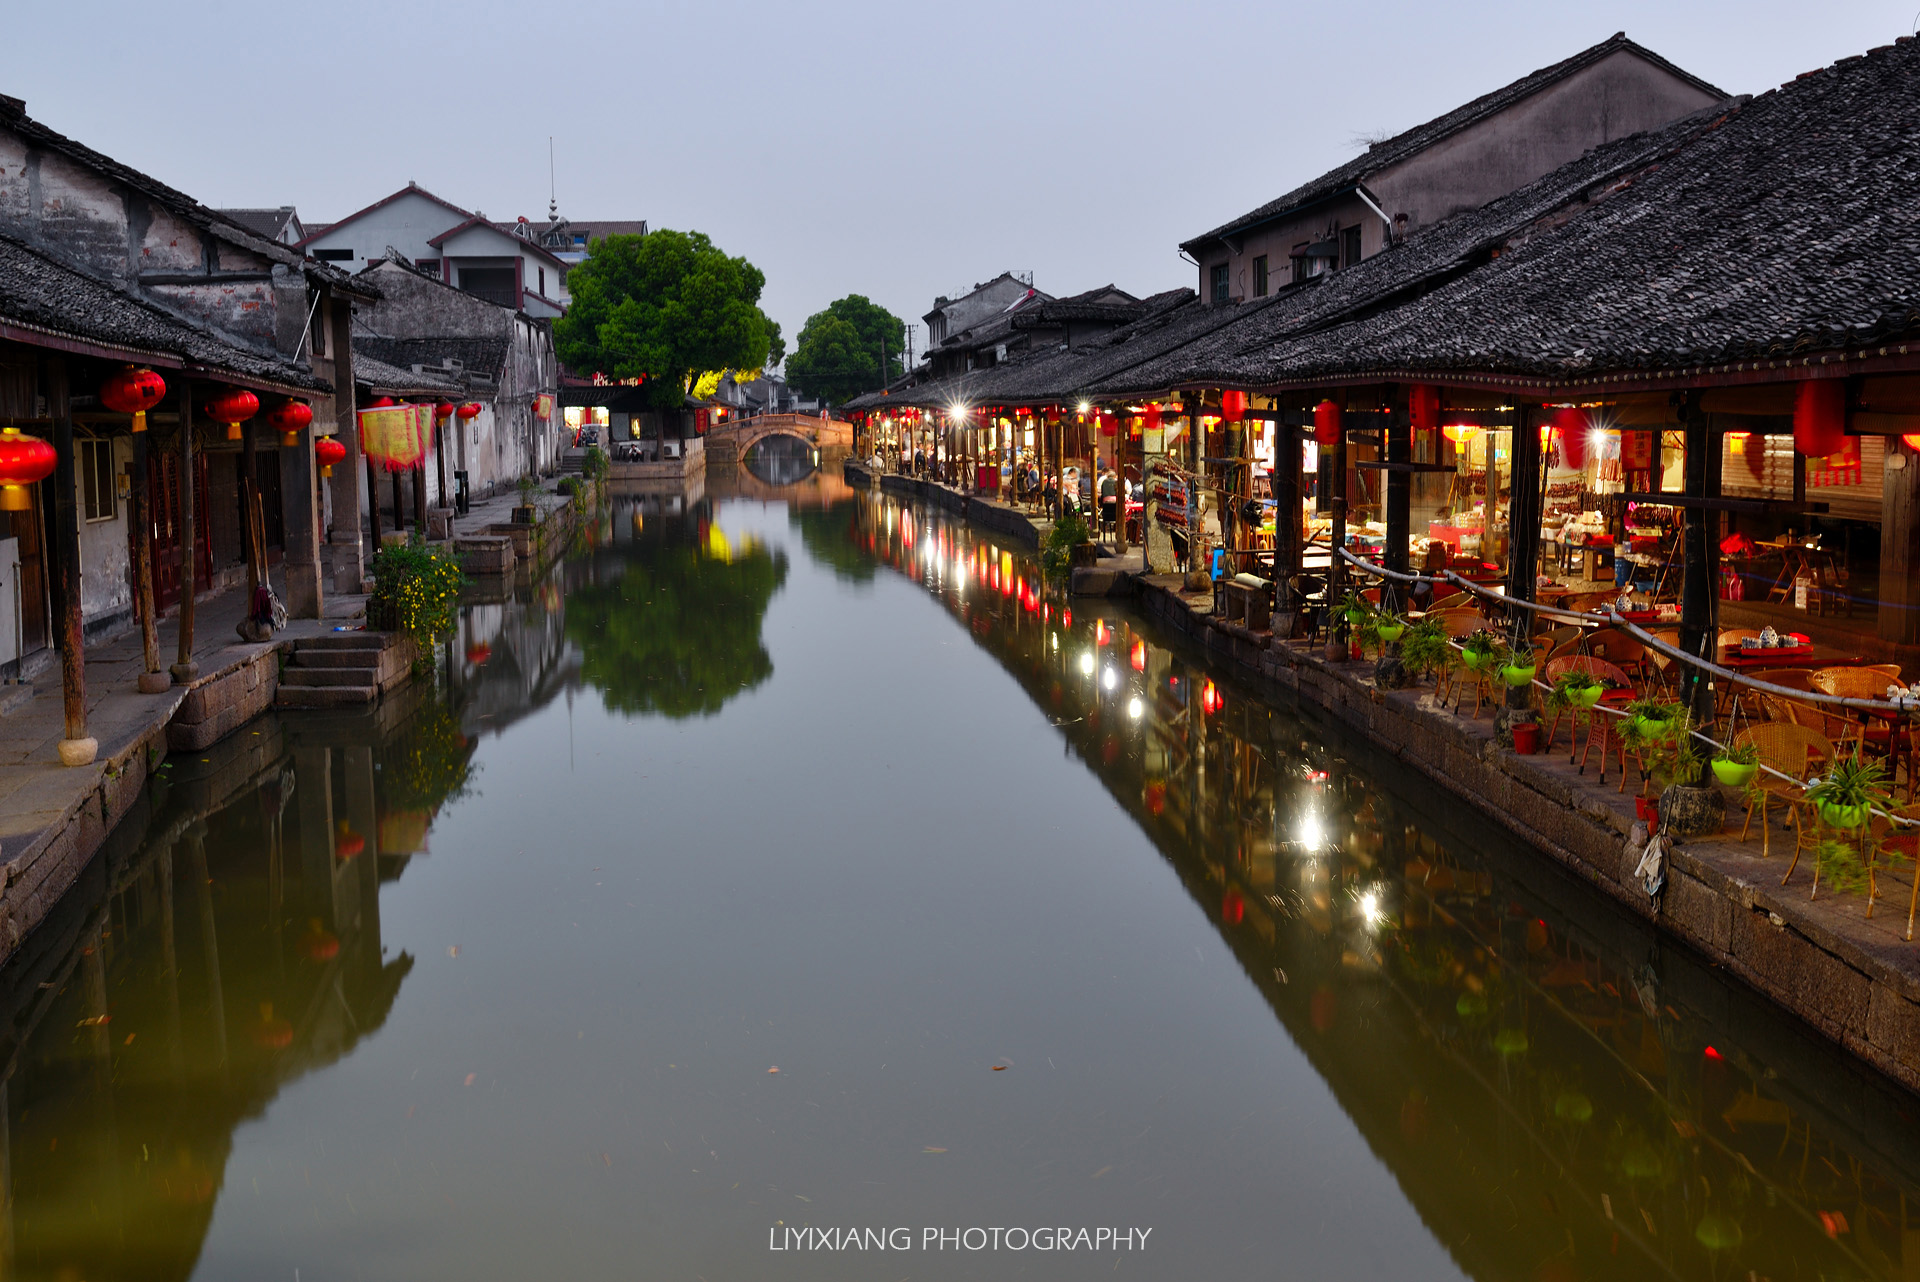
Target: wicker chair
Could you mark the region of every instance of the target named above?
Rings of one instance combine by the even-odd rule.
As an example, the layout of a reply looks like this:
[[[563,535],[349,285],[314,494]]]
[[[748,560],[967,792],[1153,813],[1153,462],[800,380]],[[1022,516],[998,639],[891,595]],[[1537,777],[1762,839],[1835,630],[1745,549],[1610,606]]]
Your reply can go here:
[[[1745,840],[1758,804],[1762,826],[1763,856],[1771,856],[1768,817],[1769,800],[1777,797],[1786,807],[1795,825],[1796,840],[1793,859],[1782,882],[1783,886],[1796,867],[1805,834],[1800,812],[1808,807],[1798,782],[1804,781],[1814,760],[1832,760],[1837,754],[1831,741],[1814,729],[1785,722],[1766,722],[1751,725],[1735,737],[1734,746],[1753,745],[1764,768],[1754,781],[1749,797],[1740,840]]]
[[[1897,785],[1902,763],[1906,765],[1909,798],[1914,792],[1910,728],[1880,719],[1861,720],[1851,714],[1825,713],[1829,720],[1845,720],[1849,725],[1848,734],[1836,738],[1836,742],[1853,742],[1857,751],[1872,753],[1887,758],[1892,784]],[[1861,667],[1833,667],[1812,671],[1807,678],[1812,690],[1837,697],[1884,700],[1889,680],[1881,669]]]

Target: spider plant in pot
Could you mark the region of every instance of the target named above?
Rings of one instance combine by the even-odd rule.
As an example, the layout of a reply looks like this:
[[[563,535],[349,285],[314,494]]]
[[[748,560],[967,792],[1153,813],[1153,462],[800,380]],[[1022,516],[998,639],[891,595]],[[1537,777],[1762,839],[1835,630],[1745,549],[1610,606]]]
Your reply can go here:
[[[1600,679],[1589,671],[1577,670],[1561,674],[1555,681],[1548,695],[1548,707],[1555,711],[1590,711],[1604,695],[1606,687]]]
[[[1679,705],[1651,697],[1644,697],[1635,701],[1628,707],[1623,735],[1627,740],[1630,747],[1637,746],[1634,739],[1650,740],[1663,732],[1666,726],[1686,715]]]
[[[1536,673],[1536,664],[1531,644],[1523,640],[1508,651],[1500,668],[1500,675],[1509,687],[1524,687],[1531,683]]]
[[[1759,767],[1758,749],[1750,742],[1720,750],[1711,760],[1710,766],[1715,777],[1722,785],[1743,790],[1757,777]]]
[[[1468,669],[1478,672],[1488,668],[1497,662],[1501,647],[1498,639],[1491,633],[1483,629],[1472,633],[1463,644],[1462,661]]]
[[[1881,762],[1864,760],[1856,753],[1853,757],[1838,759],[1825,777],[1808,790],[1807,798],[1824,824],[1838,830],[1849,831],[1863,827],[1868,821],[1872,807],[1886,805],[1890,798],[1885,782],[1885,772]]]
[[[1402,618],[1392,613],[1382,612],[1377,616],[1373,626],[1373,632],[1382,647],[1389,646],[1400,640],[1405,632],[1407,626]]]

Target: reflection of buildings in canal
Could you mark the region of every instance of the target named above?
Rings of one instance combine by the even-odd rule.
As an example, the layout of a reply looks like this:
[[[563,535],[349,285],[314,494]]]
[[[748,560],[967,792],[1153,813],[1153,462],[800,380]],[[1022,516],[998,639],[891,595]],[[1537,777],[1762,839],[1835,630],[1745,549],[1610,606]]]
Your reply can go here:
[[[150,792],[151,809],[124,822],[51,918],[33,935],[0,980],[0,1010],[5,1010],[4,1132],[0,1132],[0,1276],[186,1278],[196,1266],[238,1123],[261,1112],[286,1083],[344,1056],[384,1023],[413,958],[382,956],[378,886],[400,875],[414,844],[415,807],[433,799],[390,797],[375,732],[351,719],[321,717],[293,729],[269,719],[257,735],[227,740],[199,758],[173,762]]]
[[[761,451],[773,441],[788,441],[792,438],[771,438],[753,451],[743,465],[714,464],[709,467],[707,494],[716,501],[736,499],[766,503],[783,503],[794,510],[833,506],[851,500],[855,492],[838,465],[814,466],[809,445],[804,467],[794,458],[766,468],[760,466]]]
[[[1279,1019],[1459,1266],[1475,1277],[1912,1276],[1920,1266],[1920,1127],[1909,1096],[1826,1047],[1749,992],[1726,981],[1488,828],[1372,751],[1338,752],[1294,718],[1222,689],[1107,602],[1058,600],[1034,580],[1033,564],[942,516],[863,497],[858,524],[875,558],[926,585],[1018,682],[1165,856]]]

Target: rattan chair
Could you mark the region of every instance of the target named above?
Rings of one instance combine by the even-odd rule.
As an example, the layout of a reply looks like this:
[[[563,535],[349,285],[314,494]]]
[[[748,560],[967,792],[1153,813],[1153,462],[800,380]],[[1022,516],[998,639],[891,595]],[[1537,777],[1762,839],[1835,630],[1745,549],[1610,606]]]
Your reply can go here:
[[[1854,743],[1856,751],[1869,752],[1887,759],[1891,784],[1897,787],[1902,763],[1907,766],[1908,795],[1911,799],[1914,791],[1911,746],[1911,731],[1908,726],[1893,724],[1884,719],[1862,718],[1857,714],[1841,709],[1824,714],[1830,719],[1844,719],[1849,725],[1849,733],[1835,741]],[[1837,697],[1876,700],[1885,700],[1889,680],[1879,668],[1857,667],[1831,667],[1812,671],[1807,678],[1812,690]]]
[[[1735,737],[1734,745],[1753,744],[1763,768],[1749,791],[1741,841],[1746,839],[1757,804],[1762,825],[1763,857],[1770,856],[1769,801],[1776,798],[1785,804],[1794,823],[1796,839],[1793,859],[1781,884],[1785,885],[1795,868],[1806,832],[1800,813],[1809,807],[1799,783],[1804,781],[1814,760],[1831,761],[1837,754],[1831,741],[1814,729],[1786,722],[1765,722],[1751,725]]]
[[[1870,825],[1874,852],[1908,859],[1914,882],[1910,897],[1906,939],[1910,941],[1913,937],[1916,908],[1920,908],[1920,823],[1903,825],[1875,816]],[[1893,813],[1900,818],[1920,820],[1920,805],[1910,805]]]

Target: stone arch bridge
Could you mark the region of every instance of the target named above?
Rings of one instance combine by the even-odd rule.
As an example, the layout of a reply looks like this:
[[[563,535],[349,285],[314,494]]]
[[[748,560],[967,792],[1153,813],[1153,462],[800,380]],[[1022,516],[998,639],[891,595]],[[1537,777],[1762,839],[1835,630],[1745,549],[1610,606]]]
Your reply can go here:
[[[752,417],[727,421],[706,432],[704,448],[710,462],[741,462],[753,445],[771,436],[784,435],[809,443],[823,450],[834,447],[850,448],[853,442],[853,429],[850,423],[828,417],[796,414],[765,414]]]

